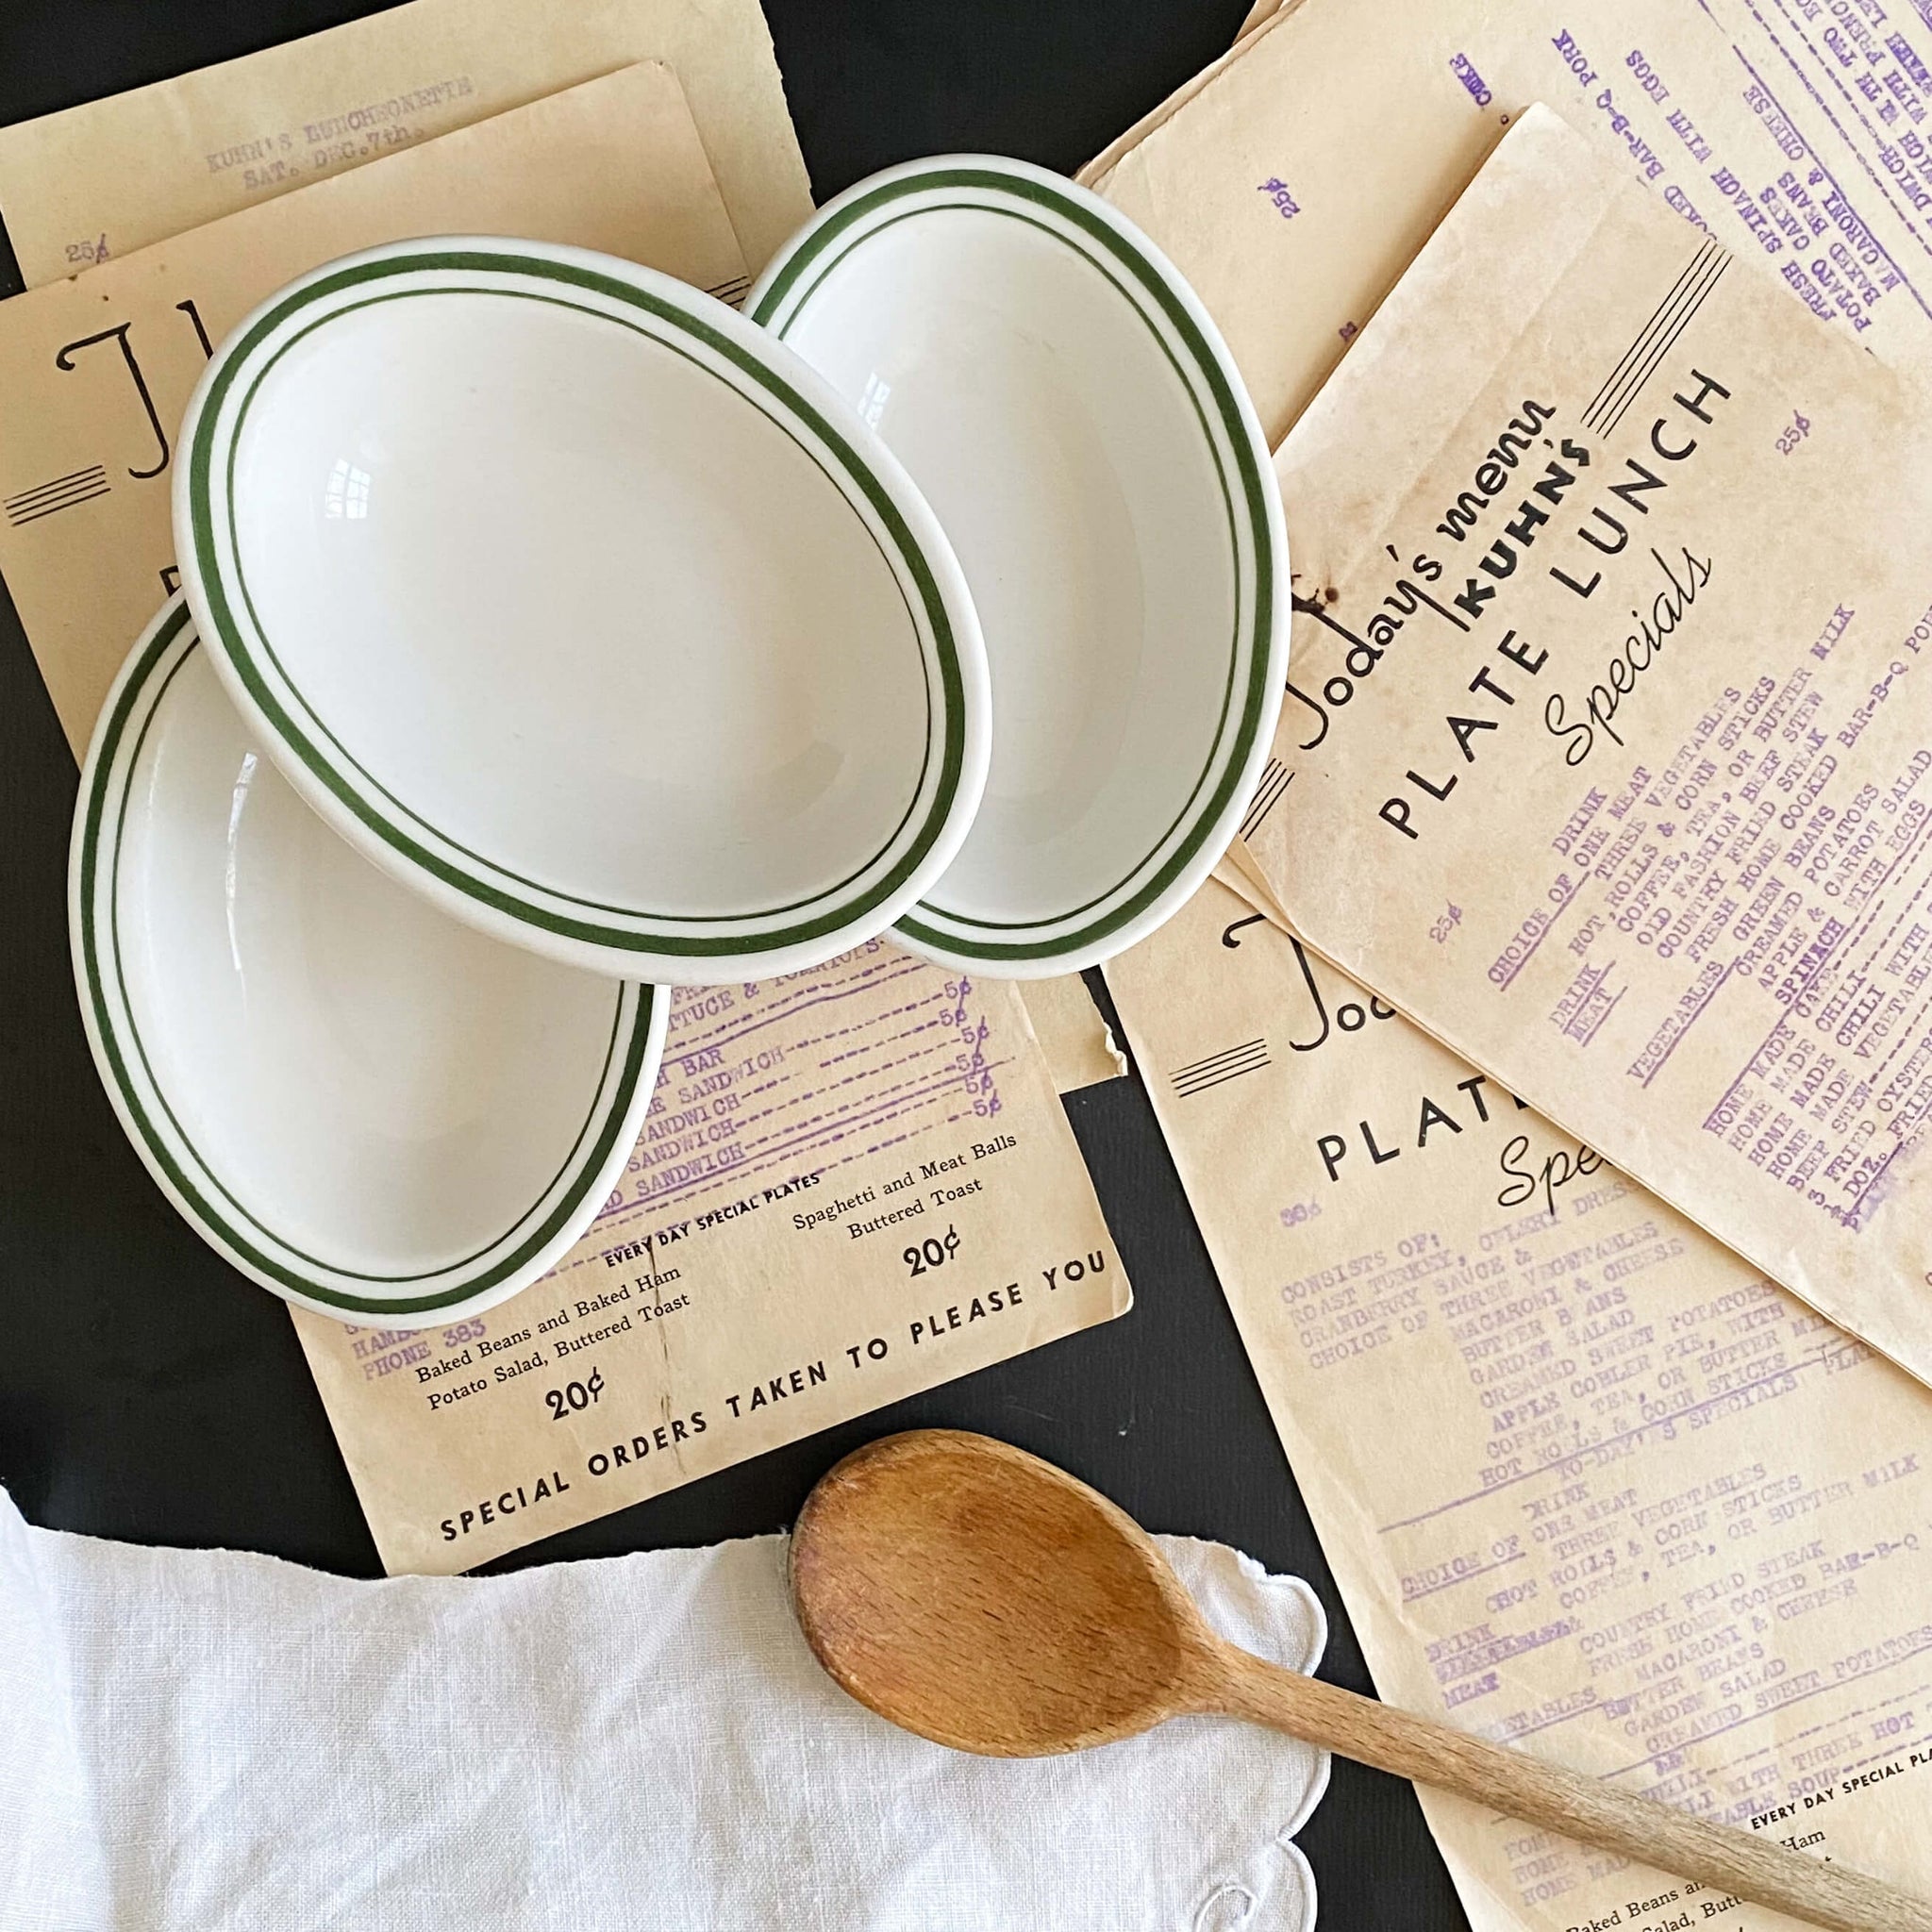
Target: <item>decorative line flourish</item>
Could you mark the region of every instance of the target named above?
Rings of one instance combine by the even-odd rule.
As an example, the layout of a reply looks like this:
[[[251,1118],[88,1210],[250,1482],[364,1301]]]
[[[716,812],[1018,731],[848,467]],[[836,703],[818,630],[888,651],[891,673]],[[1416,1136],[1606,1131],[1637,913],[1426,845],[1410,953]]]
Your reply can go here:
[[[15,528],[109,492],[104,466],[97,463],[6,498],[3,505],[8,521]]]
[[[1276,758],[1271,756],[1267,761],[1247,813],[1238,829],[1243,841],[1252,837],[1285,792],[1295,774]]]
[[[1259,1070],[1272,1063],[1265,1038],[1257,1037],[1174,1070],[1169,1077],[1178,1097],[1187,1098],[1224,1082]]]
[[[1584,425],[1602,437],[1612,433],[1653,373],[1690,322],[1732,259],[1730,253],[1707,236],[1593,398],[1583,417]]]

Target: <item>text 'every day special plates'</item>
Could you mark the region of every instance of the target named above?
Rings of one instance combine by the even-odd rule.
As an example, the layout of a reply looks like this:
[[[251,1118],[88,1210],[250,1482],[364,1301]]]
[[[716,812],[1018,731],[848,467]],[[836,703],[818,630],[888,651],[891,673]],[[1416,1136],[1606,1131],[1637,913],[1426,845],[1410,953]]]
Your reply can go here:
[[[227,691],[296,791],[364,855],[461,920],[561,961],[625,977],[709,984],[815,963],[885,929],[946,866],[966,832],[985,780],[989,704],[978,623],[944,534],[892,457],[798,358],[719,303],[653,271],[581,249],[465,237],[403,243],[343,258],[293,282],[245,320],[216,354],[187,413],[174,495],[177,549],[189,601]]]
[[[1181,278],[1140,231],[1093,196],[1045,172],[1004,158],[952,156],[891,169],[838,197],[774,259],[749,299],[747,311],[820,370],[904,462],[957,546],[983,625],[992,677],[992,756],[984,803],[958,858],[898,925],[908,943],[942,963],[1031,977],[1097,962],[1152,931],[1197,888],[1238,830],[1266,759],[1287,670],[1288,555],[1276,489],[1259,425],[1214,325]]]
[[[359,858],[289,790],[225,696],[178,595],[138,641],[106,704],[83,771],[70,867],[70,929],[84,1023],[105,1086],[136,1150],[184,1217],[239,1269],[279,1295],[340,1318],[477,1311],[539,1277],[581,1234],[624,1170],[653,1091],[669,1009],[665,993],[555,963],[458,924]]]

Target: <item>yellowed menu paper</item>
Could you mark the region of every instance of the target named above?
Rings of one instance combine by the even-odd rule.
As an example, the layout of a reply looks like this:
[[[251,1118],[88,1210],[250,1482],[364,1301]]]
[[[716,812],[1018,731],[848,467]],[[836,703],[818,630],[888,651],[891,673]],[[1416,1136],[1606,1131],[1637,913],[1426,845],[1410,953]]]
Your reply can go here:
[[[247,207],[641,60],[664,60],[680,78],[748,268],[754,273],[810,210],[810,194],[764,20],[757,0],[413,0],[358,21],[181,77],[0,129],[0,205],[24,275],[30,288],[172,237]]]
[[[1388,1699],[1657,1798],[1923,1890],[1932,1875],[1932,1393],[1828,1324],[1213,883],[1158,935],[1108,965],[1109,987],[1378,1690]],[[1476,1932],[1678,1932],[1694,1925],[1765,1932],[1791,1922],[1424,1790],[1421,1797]]]
[[[1923,1377],[1932,1369],[1932,745],[1923,653],[1932,637],[1932,416],[1916,391],[1621,175],[1547,109],[1519,120],[1276,456],[1298,569],[1293,670],[1275,753],[1293,781],[1248,845],[1299,933],[1319,950],[1828,1315]]]
[[[0,568],[75,754],[85,748],[101,699],[133,640],[175,585],[171,498],[175,429],[214,343],[274,290],[301,273],[358,247],[425,233],[496,232],[601,248],[707,286],[731,286],[744,266],[675,75],[664,65],[644,62],[1,303],[0,309]]]
[[[1131,1296],[1076,1146],[1013,984],[946,974],[877,941],[824,967],[763,982],[675,992],[663,1073],[629,1171],[588,1235],[550,1274],[499,1308],[458,1324],[412,1332],[355,1329],[297,1309],[298,1330],[385,1564],[392,1572],[454,1572],[1124,1311]]]
[[[1932,108],[1932,26],[1910,9],[1848,9],[1885,18],[1860,37],[1847,67],[1846,7],[1698,0],[1636,0],[1583,10],[1551,0],[1441,0],[1392,9],[1382,0],[1301,0],[1248,23],[1240,45],[1082,170],[1082,175],[1153,236],[1183,270],[1224,333],[1273,441],[1289,428],[1504,131],[1535,101],[1548,102],[1607,160],[1692,227],[1708,232],[1788,294],[1901,369],[1932,366],[1932,199],[1924,175],[1925,116]]]
[[[1131,1299],[1017,989],[950,977],[879,944],[808,974],[677,996],[663,1077],[629,1172],[585,1241],[542,1283],[491,1315],[424,1332],[353,1328],[297,1312],[297,1327],[385,1561],[393,1570],[458,1571],[762,1450],[1121,1312]],[[40,465],[52,481],[12,494],[0,557],[76,751],[125,646],[171,578],[168,485],[174,426],[209,342],[283,280],[344,250],[415,233],[491,229],[605,248],[730,294],[743,284],[743,261],[673,72],[646,62],[225,218],[0,307],[0,376],[14,403],[0,429],[0,465]],[[1038,990],[1060,1073],[1071,1086],[1117,1072],[1091,1000],[1077,981]],[[116,458],[75,467],[77,450]]]

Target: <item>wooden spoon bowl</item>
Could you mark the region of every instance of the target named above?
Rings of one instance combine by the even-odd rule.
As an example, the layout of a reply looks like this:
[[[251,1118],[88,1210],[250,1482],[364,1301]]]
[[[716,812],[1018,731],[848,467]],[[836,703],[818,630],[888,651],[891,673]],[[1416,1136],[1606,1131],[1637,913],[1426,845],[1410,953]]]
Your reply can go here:
[[[1199,1704],[1202,1656],[1215,1640],[1158,1549],[1122,1510],[1093,1491],[1011,1445],[959,1432],[922,1431],[887,1438],[845,1458],[814,1487],[797,1522],[790,1555],[793,1602],[809,1647],[846,1691],[903,1727],[959,1750],[1004,1757],[1058,1754],[1130,1737]]]
[[[1548,1762],[1268,1663],[1228,1643],[1210,1629],[1151,1539],[1115,1505],[1049,1463],[989,1438],[951,1431],[921,1431],[882,1439],[836,1464],[808,1495],[791,1543],[791,1586],[799,1623],[815,1656],[844,1690],[886,1719],[943,1745],[991,1757],[1047,1756],[1116,1740],[1184,1713],[1222,1713],[1248,1718],[1370,1765],[1465,1796],[1491,1809],[1841,1932],[1932,1932],[1932,1906],[1840,1864],[1821,1862]]]

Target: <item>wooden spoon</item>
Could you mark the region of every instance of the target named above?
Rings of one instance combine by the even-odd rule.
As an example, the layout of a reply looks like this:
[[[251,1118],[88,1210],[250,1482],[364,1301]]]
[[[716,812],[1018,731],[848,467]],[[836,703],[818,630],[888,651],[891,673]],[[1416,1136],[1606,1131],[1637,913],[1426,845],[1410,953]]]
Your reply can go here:
[[[1263,1661],[1212,1633],[1151,1539],[1115,1505],[1050,1464],[985,1436],[921,1430],[878,1441],[841,1461],[813,1488],[797,1523],[790,1556],[792,1597],[805,1637],[822,1664],[847,1692],[886,1719],[941,1744],[982,1755],[1018,1757],[1058,1754],[1136,1735],[1177,1714],[1223,1713],[1244,1717],[1379,1769],[1456,1793],[1512,1817],[1840,1932],[1932,1932],[1932,1906],[1842,1865],[1819,1861],[1547,1762]]]

